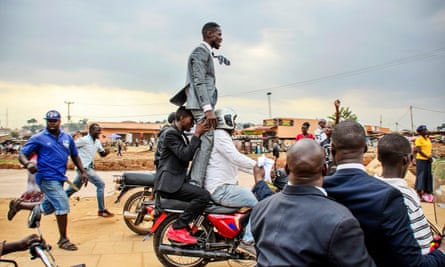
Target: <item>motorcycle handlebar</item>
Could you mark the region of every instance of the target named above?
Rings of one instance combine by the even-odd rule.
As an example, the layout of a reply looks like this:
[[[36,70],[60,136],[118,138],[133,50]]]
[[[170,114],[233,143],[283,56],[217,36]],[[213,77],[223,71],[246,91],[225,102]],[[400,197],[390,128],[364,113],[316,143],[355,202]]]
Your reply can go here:
[[[32,259],[39,258],[40,258],[43,263],[46,267],[54,267],[57,265],[52,264],[46,252],[50,253],[49,252],[50,249],[51,251],[51,246],[46,244],[44,241],[40,241],[42,242],[35,242],[31,244],[30,248],[30,252],[32,256]]]

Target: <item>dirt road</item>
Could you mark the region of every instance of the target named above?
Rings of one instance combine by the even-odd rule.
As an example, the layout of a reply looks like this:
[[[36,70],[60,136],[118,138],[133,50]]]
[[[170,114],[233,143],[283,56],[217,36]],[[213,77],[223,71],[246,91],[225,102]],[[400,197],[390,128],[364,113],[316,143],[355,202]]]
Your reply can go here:
[[[97,205],[95,195],[95,188],[92,184],[79,192],[70,199],[71,214],[69,214],[68,235],[72,242],[78,244],[79,250],[74,252],[68,252],[57,248],[56,244],[58,237],[57,224],[53,215],[43,217],[41,224],[43,234],[48,243],[53,245],[53,253],[61,267],[83,263],[87,266],[110,267],[116,267],[127,266],[136,267],[140,266],[161,267],[154,253],[151,239],[143,242],[142,237],[133,233],[126,227],[122,217],[122,208],[126,198],[117,204],[113,203],[116,197],[113,181],[113,175],[121,174],[121,171],[98,171],[99,175],[103,178],[106,184],[106,207],[117,215],[108,219],[97,217]],[[18,197],[26,189],[26,174],[25,170],[0,169],[0,239],[11,241],[19,239],[37,231],[27,228],[27,221],[28,211],[20,211],[12,221],[7,220],[8,203],[10,199]],[[28,251],[5,255],[4,257],[18,261],[19,266],[42,266],[41,262],[37,260],[31,261]],[[435,221],[434,204],[422,203],[425,214],[430,220]],[[240,174],[240,185],[249,186],[253,185],[253,179],[250,175]],[[239,266],[235,263],[221,262],[209,264],[208,267],[216,267]],[[445,222],[445,211],[439,215],[439,221]],[[68,178],[73,179],[75,174],[73,171],[68,171]],[[80,196],[79,201],[75,196]],[[437,209],[444,211],[445,209]]]
[[[142,242],[143,236],[136,235],[127,228],[122,217],[122,208],[126,198],[117,204],[113,203],[116,197],[113,181],[113,175],[122,173],[119,171],[98,171],[99,175],[103,178],[106,184],[106,195],[105,206],[117,215],[108,219],[97,217],[97,206],[94,186],[89,186],[73,196],[70,200],[71,213],[69,214],[68,235],[72,242],[79,246],[79,251],[69,252],[59,249],[56,245],[58,238],[57,224],[53,215],[44,216],[41,223],[42,233],[49,244],[53,245],[53,252],[60,267],[66,267],[84,263],[88,266],[109,267],[117,267],[126,266],[137,267],[142,266],[161,267],[154,253],[152,245],[152,239]],[[36,230],[27,228],[27,221],[28,211],[20,211],[11,222],[7,220],[8,203],[10,199],[17,197],[26,189],[26,174],[24,170],[10,170],[0,169],[0,239],[11,241],[19,239],[31,233],[36,233]],[[20,266],[43,266],[38,260],[31,261],[28,251],[5,255],[4,258],[16,260]],[[246,186],[252,185],[253,180],[250,176],[245,175],[240,178]],[[208,267],[225,267],[230,266],[228,262],[211,263]],[[67,175],[72,179],[75,175],[74,171],[68,171]],[[80,196],[80,200],[76,200],[76,196]],[[232,267],[237,265],[232,263]]]

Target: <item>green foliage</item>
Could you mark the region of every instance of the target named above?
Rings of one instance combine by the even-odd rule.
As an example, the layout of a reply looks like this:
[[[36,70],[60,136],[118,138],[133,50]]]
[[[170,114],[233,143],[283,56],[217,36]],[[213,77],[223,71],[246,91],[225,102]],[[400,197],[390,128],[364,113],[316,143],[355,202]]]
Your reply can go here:
[[[27,120],[27,124],[36,124],[38,121],[34,118],[30,118],[32,119]]]
[[[339,110],[339,122],[346,120],[350,120],[357,121],[357,115],[352,112],[349,108],[350,107],[340,107]],[[328,116],[328,119],[333,122],[335,122],[336,117],[336,113],[334,112],[332,115]]]
[[[10,134],[12,138],[18,139],[19,137],[19,133],[16,131],[11,131],[11,133]]]
[[[80,131],[84,130],[87,123],[87,120],[82,120],[77,123],[67,123],[63,124],[63,128],[69,132],[73,132]]]
[[[38,121],[34,118],[32,118],[26,121],[28,125],[26,125],[22,127],[23,129],[31,131],[32,134],[34,134],[38,132],[42,129],[44,128],[44,126],[40,124],[37,124]]]

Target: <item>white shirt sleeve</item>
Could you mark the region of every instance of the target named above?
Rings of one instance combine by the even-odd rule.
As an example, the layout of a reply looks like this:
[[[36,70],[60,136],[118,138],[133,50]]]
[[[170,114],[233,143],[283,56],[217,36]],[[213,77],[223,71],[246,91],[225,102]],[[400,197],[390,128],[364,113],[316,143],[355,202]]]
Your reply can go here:
[[[96,140],[96,147],[98,152],[100,153],[105,151],[105,150],[102,145],[100,141],[97,139]]]

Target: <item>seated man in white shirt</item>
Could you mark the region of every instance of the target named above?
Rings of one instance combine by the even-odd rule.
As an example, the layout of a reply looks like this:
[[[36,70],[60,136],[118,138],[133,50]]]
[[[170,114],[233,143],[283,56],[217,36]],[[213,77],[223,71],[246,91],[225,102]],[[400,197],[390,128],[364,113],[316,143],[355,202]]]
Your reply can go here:
[[[235,120],[237,116],[234,110],[227,108],[223,108],[215,111],[217,122],[216,128],[214,132],[214,143],[207,168],[206,173],[206,177],[204,183],[204,187],[210,192],[212,201],[220,205],[230,207],[254,207],[258,202],[255,196],[252,192],[250,188],[239,186],[237,179],[239,170],[248,173],[252,174],[257,162],[252,159],[239,152],[232,140],[232,135],[235,128]],[[247,243],[253,241],[250,231],[250,224],[249,224],[243,239]]]
[[[249,188],[239,186],[237,179],[239,170],[252,174],[256,162],[252,159],[239,152],[232,140],[232,134],[235,128],[235,121],[237,114],[231,108],[216,109],[217,125],[215,132],[215,140],[207,168],[204,186],[211,193],[211,197],[214,202],[221,205],[229,207],[254,207],[257,203],[257,199]]]

